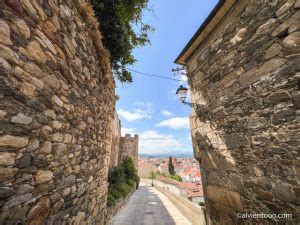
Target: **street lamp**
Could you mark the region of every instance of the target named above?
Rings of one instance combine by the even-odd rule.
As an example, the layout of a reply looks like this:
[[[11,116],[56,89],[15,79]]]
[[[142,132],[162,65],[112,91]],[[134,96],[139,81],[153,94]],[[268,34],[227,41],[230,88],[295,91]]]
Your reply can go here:
[[[153,181],[154,174],[153,171],[153,165],[151,163],[151,175],[152,181],[151,186],[153,187],[154,186]]]
[[[182,103],[195,109],[196,112],[198,116],[204,116],[208,111],[208,107],[206,105],[202,104],[193,103],[189,102],[186,102],[187,95],[188,89],[185,87],[181,85],[180,86],[177,90],[176,93],[179,99]]]
[[[186,102],[187,95],[188,89],[182,85],[179,85],[181,86],[177,89],[176,94],[181,102],[184,104],[196,109],[200,106],[199,105],[195,103]]]

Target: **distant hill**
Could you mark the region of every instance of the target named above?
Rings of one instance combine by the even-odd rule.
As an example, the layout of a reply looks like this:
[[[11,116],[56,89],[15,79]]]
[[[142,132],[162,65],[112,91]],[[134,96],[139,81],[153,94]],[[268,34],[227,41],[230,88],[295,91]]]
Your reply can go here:
[[[141,157],[157,158],[163,158],[173,156],[171,157],[176,157],[185,158],[194,157],[193,154],[194,153],[170,153],[154,154],[144,154],[142,153],[138,155]]]

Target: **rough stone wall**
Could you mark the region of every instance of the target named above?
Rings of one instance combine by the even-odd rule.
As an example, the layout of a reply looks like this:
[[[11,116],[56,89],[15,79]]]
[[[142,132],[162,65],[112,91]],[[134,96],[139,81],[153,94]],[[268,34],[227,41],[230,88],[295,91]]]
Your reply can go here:
[[[204,105],[197,112],[193,112],[190,119],[195,156],[200,162],[209,224],[228,224],[261,222],[266,223],[273,219],[238,220],[236,216],[238,212],[279,214],[284,213],[292,214],[293,218],[279,221],[285,222],[297,220],[296,206],[299,202],[299,187],[296,179],[299,168],[296,164],[296,156],[299,149],[299,117],[300,95],[299,91],[300,67],[299,55],[300,51],[300,2],[293,0],[275,0],[269,1],[254,0],[250,1],[238,1],[224,18],[190,57],[187,62],[187,66],[192,97],[192,102]]]
[[[121,135],[121,122],[118,116],[117,112],[115,112],[114,117],[112,121],[112,135],[110,159],[110,167],[113,167],[118,165],[118,160],[120,143]]]
[[[0,224],[103,224],[106,204],[107,184],[107,175],[111,145],[111,123],[115,110],[115,86],[109,66],[107,51],[103,48],[99,31],[91,7],[82,0],[63,1],[53,0],[36,1],[22,0],[0,0],[0,18],[0,153]]]
[[[120,144],[119,154],[119,158],[118,162],[121,163],[123,159],[127,156],[131,157],[134,160],[135,168],[138,169],[138,143],[139,137],[136,133],[132,138],[130,134],[125,134],[125,136],[123,137],[121,137]]]

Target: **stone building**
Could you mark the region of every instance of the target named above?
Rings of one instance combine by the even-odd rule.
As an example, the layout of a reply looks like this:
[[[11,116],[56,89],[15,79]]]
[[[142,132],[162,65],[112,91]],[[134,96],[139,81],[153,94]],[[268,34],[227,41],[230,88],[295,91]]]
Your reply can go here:
[[[84,0],[62,1],[53,0],[39,1],[6,1],[0,0],[0,153],[0,224],[103,224],[106,209],[107,187],[107,177],[112,141],[111,123],[115,114],[115,83],[110,69],[108,51],[103,48],[97,22],[93,15],[92,9]]]
[[[120,146],[121,132],[121,122],[118,116],[117,112],[115,112],[114,117],[112,121],[111,127],[112,131],[111,149],[110,156],[110,167],[114,167],[118,165],[119,150]]]
[[[127,156],[131,157],[134,160],[135,168],[138,169],[138,149],[139,137],[136,133],[132,138],[130,134],[125,134],[125,135],[123,138],[122,136],[120,141],[119,158],[119,163],[121,163],[123,159]]]
[[[299,55],[300,51],[300,0],[252,0],[248,1],[236,0],[221,0],[217,5],[175,61],[187,67],[188,81],[191,94],[191,101],[199,105],[198,109],[193,111],[190,117],[191,130],[195,157],[200,163],[202,175],[208,224],[237,224],[261,222],[266,224],[277,220],[273,218],[263,218],[243,220],[237,218],[236,214],[246,212],[250,213],[291,214],[292,218],[282,220],[278,219],[284,223],[299,221],[296,211],[296,206],[299,202],[299,188],[298,184],[299,168],[296,163],[297,153],[299,149],[299,117],[300,95],[299,91],[300,67]]]

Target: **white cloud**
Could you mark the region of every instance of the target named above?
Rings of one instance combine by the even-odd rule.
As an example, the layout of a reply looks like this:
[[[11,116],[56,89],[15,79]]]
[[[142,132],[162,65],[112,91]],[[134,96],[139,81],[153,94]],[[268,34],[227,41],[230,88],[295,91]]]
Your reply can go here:
[[[188,117],[174,117],[169,119],[161,121],[161,122],[155,125],[157,127],[168,127],[174,129],[182,129],[189,128],[189,121]]]
[[[184,145],[173,136],[168,134],[162,134],[155,130],[147,130],[139,134],[140,140],[139,139],[140,147],[140,152],[147,153],[158,153],[169,152],[176,149],[177,150],[183,148]]]
[[[145,103],[141,102],[138,102],[134,103],[134,105],[138,105],[140,107],[136,109],[130,111],[130,110],[121,109],[117,110],[118,114],[119,115],[126,120],[130,122],[131,122],[142,119],[150,119],[153,112],[152,105],[151,103],[147,102]]]
[[[152,154],[157,154],[188,153],[192,152],[192,146],[190,141],[186,140],[183,138],[177,138],[170,134],[165,134],[157,132],[159,131],[153,130],[147,130],[140,133],[139,134],[139,153]]]
[[[126,134],[132,134],[136,132],[134,128],[128,128],[122,127],[121,130],[121,135],[124,136]]]
[[[117,111],[120,116],[125,119],[129,121],[130,122],[137,120],[143,119],[146,118],[152,118],[147,114],[145,114],[139,110],[129,111],[122,109],[121,109]]]
[[[167,110],[162,110],[161,113],[164,117],[170,117],[174,115],[173,113]]]

